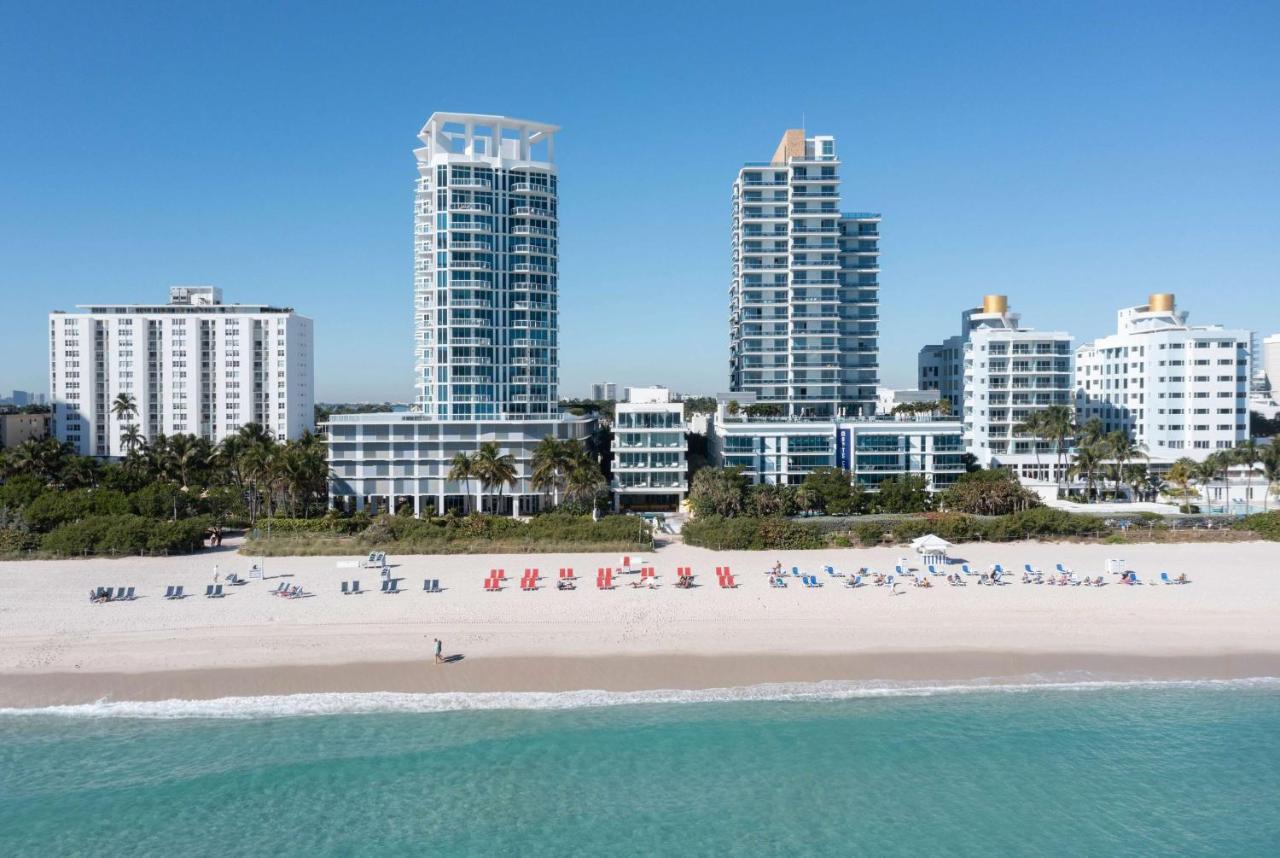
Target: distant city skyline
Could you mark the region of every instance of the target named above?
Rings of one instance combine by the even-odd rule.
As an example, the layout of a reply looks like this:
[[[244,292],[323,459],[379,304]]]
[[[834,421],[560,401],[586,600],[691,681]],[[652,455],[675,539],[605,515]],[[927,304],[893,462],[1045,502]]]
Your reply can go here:
[[[880,383],[914,387],[916,351],[951,334],[957,314],[982,294],[1001,293],[1042,328],[1069,331],[1080,344],[1111,333],[1116,311],[1154,292],[1174,292],[1194,323],[1248,328],[1265,337],[1280,331],[1280,170],[1280,118],[1269,107],[1280,78],[1280,11],[1276,7],[1077,4],[1063,9],[934,7],[904,14],[866,4],[830,10],[804,46],[804,82],[762,71],[759,51],[771,37],[749,16],[696,7],[574,10],[513,5],[495,10],[508,26],[485,37],[496,57],[540,47],[513,88],[509,63],[473,63],[468,41],[432,40],[430,65],[440,86],[423,88],[423,36],[462,27],[468,13],[447,8],[308,11],[245,4],[214,9],[32,7],[6,17],[7,49],[0,53],[9,133],[0,135],[0,296],[0,390],[48,391],[48,312],[91,303],[145,303],[172,284],[207,283],[223,288],[228,300],[288,305],[315,319],[317,401],[414,401],[411,210],[415,135],[434,111],[471,111],[539,119],[559,126],[560,396],[584,397],[601,377],[625,387],[659,384],[693,395],[728,390],[729,340],[725,312],[730,255],[725,200],[744,161],[766,160],[780,133],[799,126],[840,140],[844,194],[858,206],[882,212],[885,237],[880,284]],[[336,33],[349,47],[328,49]],[[846,36],[859,33],[853,58]]]

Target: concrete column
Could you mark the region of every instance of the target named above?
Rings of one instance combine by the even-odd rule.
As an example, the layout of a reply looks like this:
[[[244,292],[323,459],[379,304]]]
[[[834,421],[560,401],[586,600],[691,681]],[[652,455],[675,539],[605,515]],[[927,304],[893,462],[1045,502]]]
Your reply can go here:
[[[437,514],[442,517],[445,513],[445,493],[444,495],[443,487],[436,497],[437,509]]]
[[[386,512],[390,514],[394,514],[396,510],[395,509],[395,494],[387,495],[387,507]]]
[[[361,495],[356,495],[354,498],[356,512],[364,511],[366,505],[365,500],[365,496]]]
[[[413,497],[414,513],[414,518],[421,518],[421,496],[415,492]]]

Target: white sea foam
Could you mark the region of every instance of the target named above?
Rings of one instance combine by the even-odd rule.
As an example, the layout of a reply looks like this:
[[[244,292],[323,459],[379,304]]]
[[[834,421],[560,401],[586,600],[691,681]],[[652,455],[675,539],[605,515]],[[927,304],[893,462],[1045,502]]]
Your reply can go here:
[[[1115,689],[1280,689],[1280,677],[1260,677],[1225,680],[1109,680],[1031,676],[1016,679],[982,680],[944,684],[902,682],[844,681],[760,684],[751,686],[689,690],[670,689],[637,691],[581,690],[558,692],[334,693],[229,697],[202,700],[124,701],[99,700],[94,703],[30,708],[0,708],[0,717],[57,716],[71,718],[121,718],[159,720],[196,719],[252,719],[376,713],[430,713],[496,710],[558,710],[652,704],[815,701],[1057,691],[1082,692]]]

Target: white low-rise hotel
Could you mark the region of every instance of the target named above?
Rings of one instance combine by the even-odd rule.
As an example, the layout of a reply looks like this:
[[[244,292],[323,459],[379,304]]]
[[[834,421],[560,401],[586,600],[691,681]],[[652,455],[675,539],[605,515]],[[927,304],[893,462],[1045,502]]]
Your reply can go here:
[[[331,468],[330,505],[377,512],[410,508],[418,515],[466,508],[464,499],[482,496],[486,511],[504,514],[531,514],[543,508],[551,498],[530,486],[532,450],[543,437],[588,441],[595,427],[594,419],[561,415],[558,404],[558,197],[554,149],[555,125],[482,114],[434,113],[422,129],[416,156],[414,313],[417,402],[412,412],[332,416],[327,425]],[[518,476],[514,485],[479,493],[474,481],[449,480],[451,461],[457,453],[473,454],[488,441],[513,458]]]
[[[614,508],[653,511],[676,511],[688,491],[687,441],[682,402],[673,402],[669,390],[663,387],[630,387],[627,393],[627,401],[616,404],[614,422],[612,495]]]
[[[1006,467],[1026,481],[1049,482],[1062,477],[1054,471],[1067,465],[1054,454],[1050,439],[1031,437],[1018,429],[1033,413],[1054,406],[1071,407],[1074,401],[1072,379],[1074,357],[1071,334],[1059,331],[1038,331],[1021,327],[1019,315],[1010,311],[1004,295],[987,295],[980,307],[962,313],[961,332],[940,344],[923,347],[919,357],[919,387],[937,390],[963,419],[966,448],[982,467]]]
[[[119,304],[81,305],[78,312],[51,312],[49,319],[52,436],[73,446],[82,456],[119,457],[127,452],[120,436],[133,424],[143,440],[160,435],[191,434],[216,442],[250,423],[258,423],[280,439],[295,438],[314,428],[312,321],[289,308],[252,304],[224,304],[219,288],[205,286],[172,286],[168,304],[142,305]],[[117,416],[111,405],[121,393],[131,395],[137,410],[135,415]]]
[[[1152,294],[1146,304],[1122,309],[1117,313],[1117,333],[1081,346],[1076,355],[1076,404],[1078,420],[1100,419],[1104,431],[1126,430],[1156,464],[1186,457],[1201,461],[1214,451],[1232,448],[1249,437],[1248,393],[1250,376],[1250,331],[1187,324],[1188,312],[1177,310],[1173,294]]]

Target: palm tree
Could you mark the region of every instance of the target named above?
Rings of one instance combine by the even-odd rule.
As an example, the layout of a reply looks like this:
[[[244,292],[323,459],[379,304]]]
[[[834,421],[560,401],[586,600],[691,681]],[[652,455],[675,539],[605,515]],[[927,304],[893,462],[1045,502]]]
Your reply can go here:
[[[1251,484],[1254,466],[1258,463],[1261,451],[1255,439],[1250,438],[1235,447],[1231,452],[1230,457],[1232,464],[1243,465],[1246,469],[1246,499],[1245,503],[1246,513],[1250,511],[1251,501]],[[1229,501],[1230,492],[1228,487],[1227,493]]]
[[[120,392],[114,399],[111,404],[110,409],[119,422],[127,422],[138,415],[138,411],[136,401],[132,395],[126,392]]]
[[[1210,500],[1208,493],[1209,488],[1222,468],[1221,457],[1219,453],[1212,453],[1199,463],[1189,460],[1191,476],[1205,489],[1205,498],[1206,502]]]
[[[1183,508],[1189,509],[1189,500],[1193,491],[1191,484],[1200,470],[1200,466],[1191,459],[1184,457],[1174,462],[1166,475],[1168,482],[1179,488],[1183,497]]]
[[[123,428],[120,438],[121,444],[126,448],[126,455],[133,453],[145,440],[137,424],[129,423]]]
[[[1107,453],[1115,462],[1116,467],[1112,473],[1115,479],[1117,500],[1119,498],[1124,466],[1135,458],[1140,457],[1146,457],[1145,450],[1139,445],[1135,444],[1128,432],[1123,430],[1117,430],[1107,434],[1103,440]]]
[[[496,486],[498,490],[497,494],[500,498],[504,486],[516,484],[516,473],[513,455],[502,453],[496,442],[485,442],[480,445],[474,457],[476,475],[487,492]]]
[[[84,487],[96,488],[101,471],[101,466],[98,460],[90,456],[73,456],[66,463],[63,469],[63,479],[69,488]]]
[[[1092,499],[1094,495],[1095,476],[1102,462],[1102,458],[1096,444],[1077,446],[1074,461],[1068,469],[1068,477],[1073,479],[1077,477],[1082,477],[1086,484],[1086,499]]]
[[[477,475],[473,458],[462,452],[458,452],[452,459],[447,477],[449,481],[464,483],[466,497],[470,498],[470,480]],[[477,498],[477,510],[480,505]]]
[[[582,502],[594,498],[597,492],[607,484],[598,464],[578,447],[566,474],[566,497],[573,501]]]
[[[1274,438],[1269,445],[1260,451],[1260,460],[1267,485],[1266,493],[1264,495],[1264,512],[1268,510],[1269,499],[1275,483],[1280,480],[1280,444]]]
[[[1043,411],[1032,411],[1019,423],[1013,428],[1016,435],[1030,436],[1038,472],[1040,465],[1040,454],[1038,440],[1045,428],[1045,419]]]
[[[1066,442],[1073,434],[1075,427],[1072,409],[1065,405],[1052,405],[1042,411],[1042,430],[1047,438],[1052,439],[1057,467],[1055,473],[1055,480],[1061,493],[1065,461],[1068,451]]]
[[[1132,491],[1135,500],[1139,499],[1141,492],[1147,487],[1149,475],[1147,465],[1143,464],[1124,465],[1123,472],[1123,481]]]
[[[568,440],[561,441],[549,435],[541,440],[535,449],[532,458],[531,484],[534,488],[541,489],[552,488],[554,506],[560,506],[560,487],[565,474],[574,461],[574,454],[577,447],[576,441]]]

